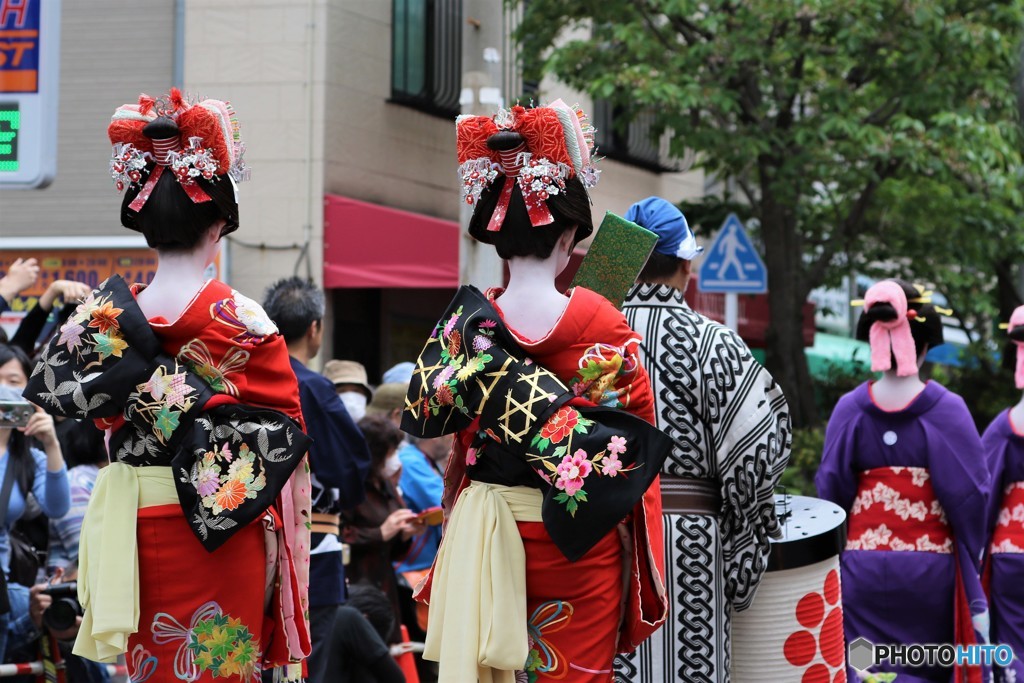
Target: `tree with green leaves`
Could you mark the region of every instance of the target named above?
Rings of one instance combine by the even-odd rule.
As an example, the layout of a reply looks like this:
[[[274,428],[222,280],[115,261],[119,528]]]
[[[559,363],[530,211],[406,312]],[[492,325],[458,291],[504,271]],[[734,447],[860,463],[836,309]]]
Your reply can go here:
[[[654,132],[672,131],[672,153],[682,158],[686,149],[696,151],[699,165],[737,193],[759,233],[769,274],[770,324],[766,356],[768,368],[784,388],[798,425],[818,422],[801,336],[803,303],[812,289],[868,263],[927,265],[934,271],[920,274],[941,285],[945,267],[962,279],[991,274],[992,258],[1020,253],[1019,137],[1012,84],[1024,19],[1024,0],[980,1],[957,0],[527,0],[516,34],[528,77],[550,72],[571,86],[632,113],[654,113]]]

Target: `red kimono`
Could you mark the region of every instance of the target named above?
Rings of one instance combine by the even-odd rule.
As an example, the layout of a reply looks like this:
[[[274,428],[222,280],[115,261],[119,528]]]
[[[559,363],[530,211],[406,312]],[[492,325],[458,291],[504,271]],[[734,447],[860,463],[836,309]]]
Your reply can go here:
[[[606,534],[601,541],[576,562],[569,562],[552,541],[542,522],[517,522],[526,552],[527,606],[531,647],[526,669],[531,681],[560,679],[578,683],[611,681],[614,653],[631,651],[662,624],[667,616],[660,490],[656,479],[622,525]],[[617,309],[600,295],[579,286],[569,291],[569,302],[561,318],[542,340],[529,340],[509,330],[535,363],[549,370],[583,399],[601,405],[621,408],[654,424],[654,406],[648,376],[636,359],[640,339]],[[446,476],[445,505],[449,509],[470,480],[466,475],[467,457],[476,426],[460,431]],[[497,289],[491,289],[486,295],[500,315]],[[429,584],[419,595],[429,601]],[[626,581],[621,574],[628,567]]]
[[[308,469],[301,464],[266,515],[245,527],[212,553],[203,548],[178,504],[140,508],[137,532],[141,589],[139,631],[129,640],[128,668],[132,681],[257,681],[261,667],[280,666],[310,650],[305,616],[308,610],[309,496]],[[187,365],[219,394],[210,403],[235,402],[277,410],[302,424],[297,382],[291,370],[286,344],[260,306],[219,281],[209,280],[173,324],[159,317],[149,321],[165,352]],[[244,478],[231,482],[210,481],[210,491],[217,504],[230,505],[227,496],[248,494]],[[245,467],[241,454],[235,453],[235,463]],[[124,421],[119,418],[112,426],[115,430]],[[137,284],[132,289],[136,295],[143,288]]]

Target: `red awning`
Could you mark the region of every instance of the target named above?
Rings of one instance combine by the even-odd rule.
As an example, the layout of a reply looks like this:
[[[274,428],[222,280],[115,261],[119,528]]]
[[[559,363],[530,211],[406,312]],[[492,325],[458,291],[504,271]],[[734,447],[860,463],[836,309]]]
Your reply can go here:
[[[324,232],[324,287],[329,288],[456,288],[459,284],[459,225],[455,222],[359,201],[328,193],[325,197]]]

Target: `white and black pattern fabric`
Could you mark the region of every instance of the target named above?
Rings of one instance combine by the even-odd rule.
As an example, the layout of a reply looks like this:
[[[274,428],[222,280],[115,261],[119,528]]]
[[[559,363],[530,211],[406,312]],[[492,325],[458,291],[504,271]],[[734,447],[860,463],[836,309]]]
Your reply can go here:
[[[666,578],[670,601],[670,615],[666,626],[633,653],[616,659],[616,679],[622,683],[684,682],[689,683],[725,683],[729,682],[729,622],[732,611],[749,607],[766,566],[770,538],[779,532],[772,492],[788,461],[791,439],[790,415],[782,391],[733,331],[689,309],[678,290],[664,285],[640,284],[629,293],[623,311],[631,327],[645,339],[641,347],[642,361],[651,379],[659,426],[675,443],[662,471],[668,475],[717,479],[723,501],[720,516],[665,514]]]

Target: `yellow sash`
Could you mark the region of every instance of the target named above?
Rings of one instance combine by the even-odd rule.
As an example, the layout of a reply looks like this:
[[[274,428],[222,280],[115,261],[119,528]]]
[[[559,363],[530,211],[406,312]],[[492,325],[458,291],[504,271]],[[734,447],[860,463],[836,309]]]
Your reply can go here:
[[[100,471],[82,523],[79,551],[78,596],[85,611],[74,649],[75,654],[99,662],[114,662],[118,655],[127,652],[128,638],[138,630],[139,614],[139,576],[136,529],[138,508],[179,503],[170,467],[134,467],[121,463],[112,463]]]
[[[515,683],[515,671],[524,668],[528,654],[525,552],[516,522],[541,522],[542,495],[539,490],[527,487],[508,487],[473,481],[460,495],[455,505],[435,561],[424,658],[440,662],[439,683]]]

